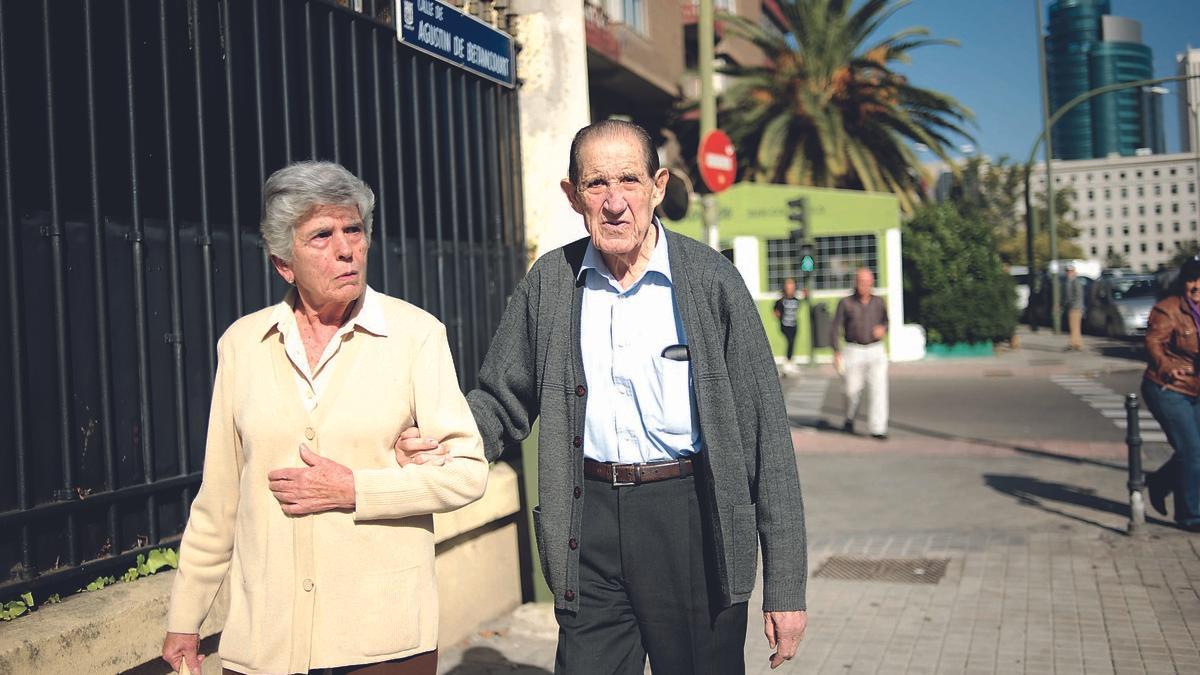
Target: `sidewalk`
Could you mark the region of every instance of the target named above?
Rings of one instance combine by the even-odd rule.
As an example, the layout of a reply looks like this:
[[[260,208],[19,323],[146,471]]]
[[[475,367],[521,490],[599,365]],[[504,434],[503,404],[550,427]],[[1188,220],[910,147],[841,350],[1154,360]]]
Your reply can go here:
[[[809,632],[796,659],[774,673],[1200,673],[1200,535],[1187,535],[1153,514],[1143,536],[1124,535],[1128,511],[1123,456],[1108,445],[1048,439],[1019,444],[925,437],[918,443],[895,438],[885,444],[817,428],[797,429],[797,461],[804,490],[809,540]],[[441,672],[461,675],[552,672],[556,629],[549,607],[530,604],[480,629],[470,640],[443,647]],[[1107,372],[1140,368],[1136,360],[1104,353],[1123,345],[1088,340],[1095,352],[1061,358],[1052,352],[1054,336],[1026,339],[1022,350],[984,361],[904,364],[913,377],[923,377],[921,370],[1008,368],[1022,371]],[[752,600],[745,652],[748,673],[770,673],[757,596]],[[818,369],[784,381],[789,407],[807,400],[796,393],[830,375]],[[881,559],[895,559],[902,575],[888,580]],[[827,576],[834,567],[859,579]]]

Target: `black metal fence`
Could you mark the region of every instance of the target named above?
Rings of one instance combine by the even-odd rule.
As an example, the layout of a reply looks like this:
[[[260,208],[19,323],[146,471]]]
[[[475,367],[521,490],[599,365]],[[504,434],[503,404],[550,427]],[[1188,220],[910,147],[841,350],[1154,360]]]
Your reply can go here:
[[[267,174],[291,161],[311,157],[338,160],[376,189],[378,205],[368,270],[371,286],[427,309],[445,321],[463,387],[470,387],[500,313],[525,264],[515,93],[399,45],[390,25],[321,0],[0,0],[0,213],[5,243],[3,285],[8,327],[0,335],[0,427],[10,431],[0,449],[0,600],[28,589],[74,588],[99,574],[119,573],[137,552],[179,536],[200,474],[217,336],[237,317],[280,299],[284,291],[259,243],[260,188]]]

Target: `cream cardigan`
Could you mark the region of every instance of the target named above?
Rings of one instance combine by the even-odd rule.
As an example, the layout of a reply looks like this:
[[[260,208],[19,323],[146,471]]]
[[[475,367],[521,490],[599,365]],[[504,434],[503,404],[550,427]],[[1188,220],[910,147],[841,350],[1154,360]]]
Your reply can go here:
[[[222,583],[230,586],[230,607],[219,650],[224,667],[244,673],[288,673],[401,658],[437,648],[438,621],[432,513],[453,510],[482,496],[489,473],[478,431],[457,381],[444,327],[429,314],[403,301],[377,294],[389,329],[385,337],[357,328],[341,346],[320,404],[311,414],[301,405],[292,369],[270,307],[237,320],[220,339],[202,483],[185,530],[168,614],[167,631],[197,633]],[[297,448],[301,444],[354,470],[357,508],[299,517],[286,516],[268,488],[267,472],[277,468],[303,466]],[[418,422],[424,436],[439,439],[449,450],[450,459],[443,466],[397,465],[391,446],[402,430]]]

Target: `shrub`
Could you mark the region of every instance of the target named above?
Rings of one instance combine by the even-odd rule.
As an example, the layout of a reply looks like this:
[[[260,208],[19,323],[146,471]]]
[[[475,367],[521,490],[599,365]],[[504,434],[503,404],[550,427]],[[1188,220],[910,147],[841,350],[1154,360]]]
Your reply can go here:
[[[992,226],[978,218],[966,218],[950,203],[923,206],[903,228],[903,261],[905,313],[907,318],[924,326],[930,342],[946,343],[1006,340],[1012,336],[1017,320],[1015,284],[1011,276],[1005,272],[995,246]]]

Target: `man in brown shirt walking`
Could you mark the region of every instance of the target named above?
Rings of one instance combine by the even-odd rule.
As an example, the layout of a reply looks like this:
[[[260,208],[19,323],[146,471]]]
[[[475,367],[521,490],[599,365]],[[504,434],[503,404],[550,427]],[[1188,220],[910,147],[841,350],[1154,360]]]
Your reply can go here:
[[[860,268],[856,273],[855,293],[839,301],[832,326],[831,345],[834,351],[834,365],[843,374],[846,400],[846,417],[843,429],[852,434],[864,384],[869,391],[868,429],[873,438],[886,441],[888,416],[888,360],[882,341],[888,330],[888,317],[884,300],[872,294],[874,275],[868,268]],[[843,331],[846,344],[839,346]]]

